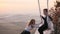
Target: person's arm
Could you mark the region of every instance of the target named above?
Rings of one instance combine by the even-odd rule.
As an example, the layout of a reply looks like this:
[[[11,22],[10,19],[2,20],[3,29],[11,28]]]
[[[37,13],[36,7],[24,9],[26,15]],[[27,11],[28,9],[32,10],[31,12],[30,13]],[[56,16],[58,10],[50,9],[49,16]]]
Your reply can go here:
[[[34,26],[35,28],[39,28],[39,25],[41,24],[35,24]]]
[[[53,24],[52,20],[53,20],[49,15],[48,18],[49,16],[48,27],[49,25],[48,30],[53,30]]]
[[[38,28],[43,25],[41,24],[44,24],[43,21],[44,23],[43,18],[40,23],[34,25],[35,28]]]
[[[52,17],[49,16],[50,20],[52,21],[53,20]]]
[[[41,22],[37,24],[34,25],[35,28],[39,28],[39,26],[43,24],[44,20],[43,22],[44,18],[44,17],[40,15],[41,19]]]

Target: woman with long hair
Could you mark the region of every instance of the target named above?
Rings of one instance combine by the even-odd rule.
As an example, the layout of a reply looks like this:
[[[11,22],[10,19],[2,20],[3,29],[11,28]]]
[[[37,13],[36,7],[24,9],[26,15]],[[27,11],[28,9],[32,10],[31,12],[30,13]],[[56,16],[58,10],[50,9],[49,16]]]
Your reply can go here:
[[[31,19],[31,20],[27,26],[28,27],[25,27],[24,31],[20,34],[30,34],[30,31],[34,28],[39,28],[39,25],[41,24],[35,24],[35,19]]]

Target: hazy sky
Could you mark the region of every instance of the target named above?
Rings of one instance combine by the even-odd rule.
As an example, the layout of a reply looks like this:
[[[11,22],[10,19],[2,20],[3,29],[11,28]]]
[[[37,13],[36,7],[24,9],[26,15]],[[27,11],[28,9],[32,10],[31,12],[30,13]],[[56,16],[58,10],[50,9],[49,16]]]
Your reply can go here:
[[[0,15],[3,14],[29,14],[38,15],[39,13],[38,9],[38,5],[37,0],[0,0]],[[48,0],[40,0],[40,3],[41,9],[46,8],[47,2],[46,1]],[[54,1],[56,0],[49,0],[49,8],[53,6],[54,5]]]

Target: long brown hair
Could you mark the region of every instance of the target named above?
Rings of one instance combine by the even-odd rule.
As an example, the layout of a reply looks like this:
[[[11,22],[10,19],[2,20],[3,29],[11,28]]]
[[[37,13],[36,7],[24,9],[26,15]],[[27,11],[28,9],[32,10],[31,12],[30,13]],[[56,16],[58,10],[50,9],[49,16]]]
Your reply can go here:
[[[28,25],[28,26],[34,24],[35,24],[35,19],[31,19],[31,20]]]

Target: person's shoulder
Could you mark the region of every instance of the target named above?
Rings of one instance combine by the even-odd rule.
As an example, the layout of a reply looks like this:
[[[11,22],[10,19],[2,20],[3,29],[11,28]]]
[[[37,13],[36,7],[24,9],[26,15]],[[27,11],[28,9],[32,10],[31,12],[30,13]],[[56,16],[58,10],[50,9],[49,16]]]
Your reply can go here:
[[[41,15],[42,19],[44,19],[43,15],[42,17]]]
[[[47,17],[51,18],[53,17],[49,16]]]
[[[47,16],[51,19],[51,22],[53,20],[51,16]]]

